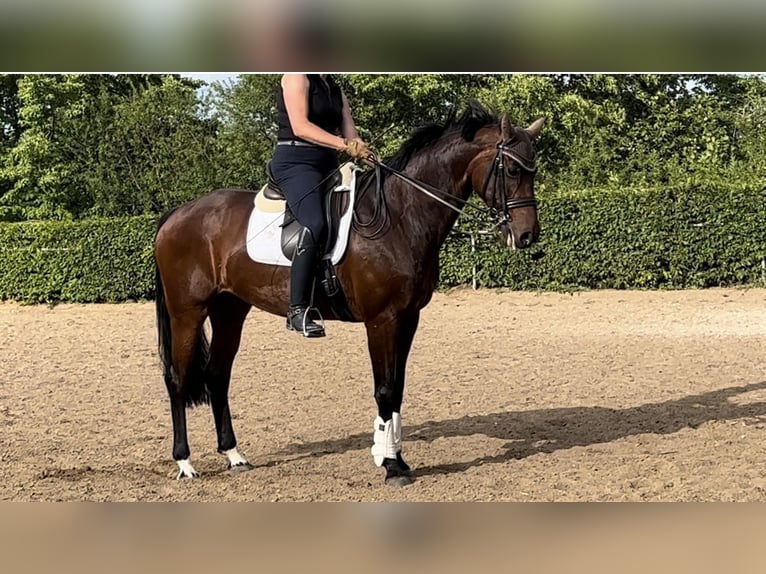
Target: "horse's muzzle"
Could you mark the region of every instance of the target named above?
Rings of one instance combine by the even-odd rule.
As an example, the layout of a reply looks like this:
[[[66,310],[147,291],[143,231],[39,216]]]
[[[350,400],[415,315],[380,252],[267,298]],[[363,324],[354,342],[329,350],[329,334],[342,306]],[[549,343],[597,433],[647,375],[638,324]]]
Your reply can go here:
[[[512,250],[528,248],[535,244],[538,238],[538,233],[535,231],[525,231],[519,235],[514,234],[513,231],[509,225],[506,224],[501,226],[501,231],[504,241],[508,248]]]
[[[537,234],[531,231],[526,231],[516,237],[510,234],[507,241],[508,245],[512,250],[519,249],[527,249],[536,243],[537,239]]]

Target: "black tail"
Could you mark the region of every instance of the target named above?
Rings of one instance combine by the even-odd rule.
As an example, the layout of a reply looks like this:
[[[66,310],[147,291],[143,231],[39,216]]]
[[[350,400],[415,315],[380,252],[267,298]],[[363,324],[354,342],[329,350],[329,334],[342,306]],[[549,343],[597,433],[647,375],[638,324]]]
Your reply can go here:
[[[156,321],[158,333],[158,348],[163,370],[163,375],[168,390],[171,395],[178,391],[177,376],[172,363],[172,335],[169,315],[166,303],[163,283],[160,271],[155,258],[155,289]],[[209,343],[203,329],[201,330],[195,351],[193,361],[189,368],[185,388],[185,402],[187,406],[194,406],[209,403],[209,390],[206,384],[206,373],[209,357]],[[162,215],[157,226],[157,232],[175,211],[175,208]]]

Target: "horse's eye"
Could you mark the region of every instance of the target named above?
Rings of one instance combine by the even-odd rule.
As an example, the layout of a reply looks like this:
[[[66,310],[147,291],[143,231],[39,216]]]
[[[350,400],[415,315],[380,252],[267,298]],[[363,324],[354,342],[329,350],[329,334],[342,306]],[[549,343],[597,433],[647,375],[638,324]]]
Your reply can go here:
[[[514,165],[513,165],[506,168],[506,175],[509,177],[513,178],[517,178],[520,174],[520,170],[518,166]]]

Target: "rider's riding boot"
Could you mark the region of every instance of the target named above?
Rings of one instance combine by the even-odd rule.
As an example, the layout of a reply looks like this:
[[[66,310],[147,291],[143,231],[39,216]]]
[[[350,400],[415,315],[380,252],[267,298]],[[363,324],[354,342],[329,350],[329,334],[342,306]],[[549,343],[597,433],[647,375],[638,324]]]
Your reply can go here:
[[[286,324],[288,329],[302,334],[307,337],[321,337],[325,335],[324,328],[312,320],[309,314],[312,301],[318,250],[318,246],[310,230],[304,226],[300,233],[292,263],[290,282],[290,307],[287,317]]]

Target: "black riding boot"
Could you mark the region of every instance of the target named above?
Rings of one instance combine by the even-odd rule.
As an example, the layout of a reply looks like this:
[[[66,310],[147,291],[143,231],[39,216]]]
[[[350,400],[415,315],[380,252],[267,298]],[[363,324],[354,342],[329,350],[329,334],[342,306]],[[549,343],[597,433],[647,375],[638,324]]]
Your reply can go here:
[[[310,318],[309,313],[312,300],[315,276],[317,264],[318,246],[311,231],[304,227],[298,240],[291,267],[290,306],[286,323],[288,329],[298,332],[307,337],[321,337],[325,335],[324,328]]]

